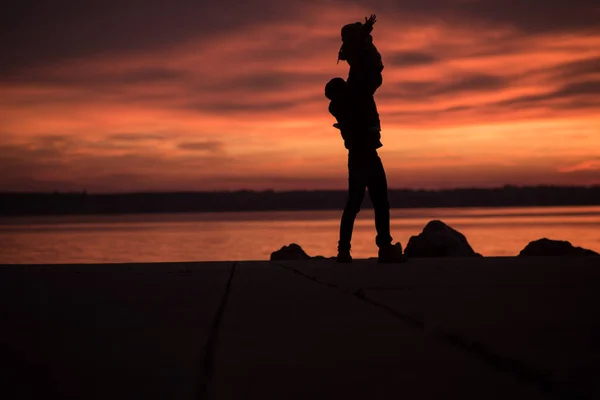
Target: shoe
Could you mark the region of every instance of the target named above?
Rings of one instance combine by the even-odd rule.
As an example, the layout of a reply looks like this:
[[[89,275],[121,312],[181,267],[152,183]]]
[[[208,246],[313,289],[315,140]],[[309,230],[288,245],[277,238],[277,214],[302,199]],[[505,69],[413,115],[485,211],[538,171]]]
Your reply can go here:
[[[408,261],[406,255],[402,254],[402,246],[398,241],[396,244],[392,245],[385,246],[380,248],[378,254],[378,263],[400,263]]]
[[[351,263],[352,261],[352,257],[350,253],[350,250],[338,250],[338,254],[336,258],[336,261],[339,263]]]

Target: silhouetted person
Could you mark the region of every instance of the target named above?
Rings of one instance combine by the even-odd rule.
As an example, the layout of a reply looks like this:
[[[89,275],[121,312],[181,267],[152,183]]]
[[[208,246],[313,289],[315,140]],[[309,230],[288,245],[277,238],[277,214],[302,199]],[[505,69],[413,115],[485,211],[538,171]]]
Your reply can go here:
[[[391,244],[392,240],[390,233],[390,217],[386,175],[377,151],[382,146],[378,126],[378,118],[373,117],[377,111],[366,109],[360,99],[362,94],[354,90],[346,81],[339,77],[331,80],[325,85],[325,96],[330,99],[329,110],[338,122],[334,126],[339,129],[344,140],[344,144],[348,151],[348,169],[349,173],[348,196],[340,224],[340,236],[338,244],[338,262],[351,262],[351,239],[355,219],[360,210],[365,191],[368,187],[375,214],[375,224],[377,233],[376,243],[379,248],[378,262],[397,262],[402,261],[402,253]]]
[[[338,61],[343,60],[347,61],[350,67],[347,82],[353,89],[359,92],[358,100],[363,108],[363,112],[369,113],[369,118],[373,120],[377,119],[377,126],[380,127],[379,118],[375,104],[374,95],[376,91],[382,84],[383,77],[382,76],[383,65],[381,56],[373,42],[373,38],[371,34],[374,25],[376,21],[376,15],[372,14],[368,20],[365,16],[365,23],[357,22],[345,25],[341,30],[342,45],[338,54]]]

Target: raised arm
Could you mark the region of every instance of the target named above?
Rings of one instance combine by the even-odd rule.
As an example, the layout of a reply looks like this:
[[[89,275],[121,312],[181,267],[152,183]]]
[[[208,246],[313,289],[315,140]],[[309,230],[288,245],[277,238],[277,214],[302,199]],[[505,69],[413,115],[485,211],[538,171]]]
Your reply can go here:
[[[376,19],[376,14],[371,14],[370,18],[365,17],[365,22],[362,26],[361,29],[361,33],[365,36],[369,35],[372,32],[373,28],[374,23],[375,25]]]

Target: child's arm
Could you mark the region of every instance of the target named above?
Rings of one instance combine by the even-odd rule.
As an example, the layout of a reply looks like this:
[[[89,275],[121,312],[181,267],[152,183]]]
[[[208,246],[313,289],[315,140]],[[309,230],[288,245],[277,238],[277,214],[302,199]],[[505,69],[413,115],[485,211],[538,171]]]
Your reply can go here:
[[[336,119],[336,123],[333,124],[333,127],[342,131],[352,127],[354,123],[353,119],[354,115],[353,116],[352,110],[347,110],[344,105],[335,102],[331,102],[329,106],[329,111],[332,116]]]
[[[328,108],[329,111],[332,116],[336,119],[336,123],[333,124],[333,127],[341,130],[340,117],[339,110],[336,106],[335,108],[334,102],[331,102]]]
[[[376,16],[375,14],[371,14],[370,18],[365,17],[365,22],[361,27],[361,36],[366,37],[372,32],[374,23],[376,22]]]

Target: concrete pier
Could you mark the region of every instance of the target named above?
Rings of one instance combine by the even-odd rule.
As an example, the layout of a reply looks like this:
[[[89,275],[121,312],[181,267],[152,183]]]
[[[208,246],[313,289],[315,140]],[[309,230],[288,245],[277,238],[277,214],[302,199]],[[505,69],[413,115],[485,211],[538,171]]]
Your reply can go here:
[[[406,264],[380,265],[374,260],[358,260],[348,265],[326,260],[295,262],[249,262],[76,265],[0,265],[0,357],[5,373],[1,376],[0,397],[4,399],[31,398],[82,399],[385,399],[505,399],[600,398],[600,261],[593,257],[571,258],[532,258],[412,259]]]

